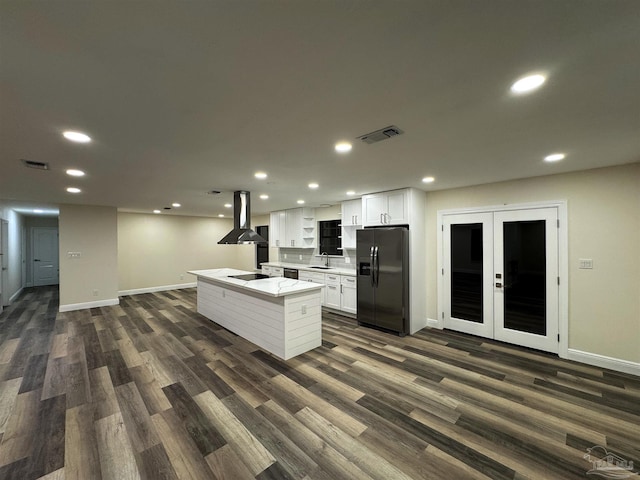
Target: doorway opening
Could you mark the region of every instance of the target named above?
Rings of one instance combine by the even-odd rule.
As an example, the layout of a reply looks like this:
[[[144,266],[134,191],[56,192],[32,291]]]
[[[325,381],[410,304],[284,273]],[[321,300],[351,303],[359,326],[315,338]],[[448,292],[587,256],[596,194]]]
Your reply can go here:
[[[561,252],[560,214],[558,205],[548,206],[511,208],[502,210],[485,211],[439,212],[440,233],[439,246],[441,269],[439,279],[441,327],[554,353],[561,353],[566,342],[566,321],[561,308],[563,292],[560,287],[561,269],[560,265],[567,252]]]

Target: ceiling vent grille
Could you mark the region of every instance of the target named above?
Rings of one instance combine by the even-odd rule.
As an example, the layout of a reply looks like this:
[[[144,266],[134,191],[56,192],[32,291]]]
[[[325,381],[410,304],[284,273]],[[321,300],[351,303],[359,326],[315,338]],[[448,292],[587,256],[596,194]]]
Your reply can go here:
[[[361,140],[365,143],[370,144],[374,143],[403,134],[404,132],[396,126],[392,125],[360,136],[356,138]]]
[[[21,160],[26,167],[31,168],[43,170],[49,170],[49,164],[47,163],[34,161],[23,159]]]

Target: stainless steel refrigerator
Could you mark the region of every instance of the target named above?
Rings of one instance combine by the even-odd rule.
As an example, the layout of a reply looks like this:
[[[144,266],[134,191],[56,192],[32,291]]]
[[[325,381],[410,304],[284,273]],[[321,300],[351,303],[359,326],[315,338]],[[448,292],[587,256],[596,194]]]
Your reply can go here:
[[[405,228],[369,228],[356,231],[357,249],[357,319],[359,324],[388,330],[403,336],[409,333],[409,231]]]

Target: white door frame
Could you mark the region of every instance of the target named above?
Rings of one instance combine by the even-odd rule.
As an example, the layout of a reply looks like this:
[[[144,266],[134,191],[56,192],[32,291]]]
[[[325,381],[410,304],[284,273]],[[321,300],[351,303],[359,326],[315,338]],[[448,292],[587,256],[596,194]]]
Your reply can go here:
[[[568,324],[568,230],[567,200],[563,200],[553,201],[517,204],[510,204],[458,209],[438,210],[437,215],[437,285],[438,291],[437,320],[428,322],[430,326],[440,329],[444,329],[445,303],[445,290],[443,273],[444,269],[444,241],[443,237],[444,221],[443,216],[453,214],[478,213],[486,212],[490,213],[505,211],[552,207],[556,207],[558,211],[558,269],[559,275],[558,304],[558,327],[560,338],[558,346],[558,355],[562,358],[568,358],[568,337],[569,333]]]
[[[2,254],[0,257],[0,314],[3,310],[3,305],[9,305],[10,300],[9,296],[8,267],[9,261],[8,254],[9,256],[8,247],[8,221],[0,218],[0,254]]]

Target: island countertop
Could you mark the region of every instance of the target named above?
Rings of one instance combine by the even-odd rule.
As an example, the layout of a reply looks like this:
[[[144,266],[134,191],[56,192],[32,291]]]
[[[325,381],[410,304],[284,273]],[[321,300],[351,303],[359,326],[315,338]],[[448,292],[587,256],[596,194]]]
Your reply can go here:
[[[227,268],[220,269],[196,270],[186,272],[196,276],[200,279],[222,285],[231,286],[251,292],[272,297],[280,297],[322,289],[324,285],[311,282],[279,277],[273,277],[248,281],[229,277],[232,275],[240,275],[256,273],[242,270]]]

